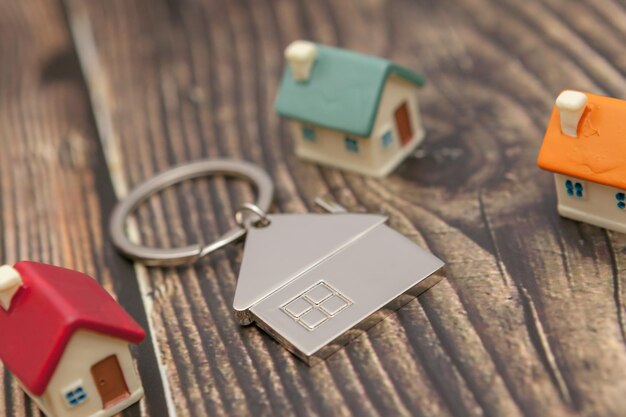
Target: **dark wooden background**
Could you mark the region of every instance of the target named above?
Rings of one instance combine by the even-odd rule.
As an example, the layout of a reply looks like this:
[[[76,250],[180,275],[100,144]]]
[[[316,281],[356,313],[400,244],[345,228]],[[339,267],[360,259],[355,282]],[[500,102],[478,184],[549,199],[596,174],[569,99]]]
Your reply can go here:
[[[0,252],[5,263],[28,258],[77,269],[95,276],[149,332],[148,340],[135,351],[147,393],[145,401],[125,412],[124,416],[258,416],[301,415],[338,416],[626,416],[626,347],[625,328],[626,236],[557,217],[552,176],[536,169],[536,158],[554,98],[564,87],[626,97],[626,4],[616,0],[575,1],[571,0],[248,0],[0,0]],[[124,260],[112,249],[106,232],[109,212],[130,187],[179,162],[222,156],[248,159],[266,168],[277,183],[276,212],[311,212],[316,195],[330,195],[352,210],[390,213],[393,226],[448,262],[442,282],[321,365],[309,369],[256,327],[240,328],[230,314],[242,247],[231,247],[190,268],[147,268]],[[421,149],[386,180],[375,180],[296,160],[289,131],[272,110],[282,66],[284,46],[301,37],[387,57],[425,74],[429,82],[419,97],[428,134]],[[166,246],[213,238],[233,225],[232,212],[254,194],[248,184],[214,179],[191,182],[152,199],[140,210],[130,232],[150,244]],[[0,416],[31,416],[39,414],[7,373],[0,380]]]

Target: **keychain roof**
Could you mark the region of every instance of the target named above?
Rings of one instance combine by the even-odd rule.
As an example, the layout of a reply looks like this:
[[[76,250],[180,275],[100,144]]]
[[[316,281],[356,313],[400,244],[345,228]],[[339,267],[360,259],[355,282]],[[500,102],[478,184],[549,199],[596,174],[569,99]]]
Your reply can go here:
[[[246,240],[246,250],[239,274],[233,307],[238,311],[247,310],[260,300],[329,257],[346,247],[388,219],[384,216],[369,214],[362,214],[355,216],[331,216],[323,214],[292,214],[290,215],[269,216],[271,227],[254,229],[254,233],[248,233]]]

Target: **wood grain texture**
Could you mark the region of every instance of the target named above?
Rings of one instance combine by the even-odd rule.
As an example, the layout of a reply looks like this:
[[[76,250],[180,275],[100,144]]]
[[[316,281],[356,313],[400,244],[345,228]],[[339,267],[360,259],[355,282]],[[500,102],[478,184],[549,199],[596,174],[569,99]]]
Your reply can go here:
[[[3,147],[0,157],[0,186],[3,192],[0,202],[2,242],[0,249],[3,262],[10,263],[25,259],[51,263],[83,271],[94,277],[128,309],[144,327],[147,321],[143,309],[136,303],[140,296],[132,268],[118,257],[112,249],[104,232],[108,213],[116,202],[105,161],[94,124],[86,88],[61,4],[44,0],[28,2],[0,2],[0,60],[2,64],[0,114],[0,137]],[[38,414],[37,410],[11,377],[3,370],[0,385],[0,415],[23,416]],[[158,382],[151,409],[138,407],[127,414],[135,416],[144,415],[164,402],[154,348],[148,343],[136,349],[139,368],[146,378]]]
[[[24,257],[80,269],[96,276],[151,333],[136,355],[147,391],[146,400],[123,415],[178,416],[314,415],[333,416],[626,416],[626,338],[625,311],[626,236],[557,217],[552,176],[537,169],[535,161],[554,98],[565,87],[626,98],[625,72],[626,6],[618,1],[518,0],[319,0],[118,0],[0,1],[0,57],[4,67],[0,83],[0,139],[6,147],[0,157],[2,254],[6,263]],[[239,328],[230,311],[243,247],[236,245],[187,268],[147,268],[124,261],[109,247],[105,223],[116,197],[153,174],[188,160],[228,156],[252,161],[266,168],[277,183],[276,212],[312,212],[315,196],[328,194],[352,210],[389,213],[391,225],[446,261],[445,280],[319,366],[308,368],[254,326]],[[423,146],[388,179],[375,180],[299,161],[294,155],[289,129],[273,112],[273,102],[283,65],[283,47],[301,37],[388,57],[424,73],[429,81],[419,98],[428,134]],[[189,182],[149,200],[139,211],[129,229],[146,244],[168,246],[210,240],[234,225],[232,212],[255,195],[247,183],[214,179]],[[6,373],[0,382],[0,415],[33,415],[36,411]]]

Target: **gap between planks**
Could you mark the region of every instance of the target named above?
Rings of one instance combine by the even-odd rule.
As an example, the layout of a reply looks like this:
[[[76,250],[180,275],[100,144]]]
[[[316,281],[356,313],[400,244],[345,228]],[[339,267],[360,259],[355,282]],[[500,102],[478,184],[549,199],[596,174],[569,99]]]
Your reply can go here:
[[[91,24],[85,11],[77,0],[62,0],[67,15],[71,38],[74,45],[85,81],[98,136],[103,151],[115,194],[118,199],[128,194],[128,186],[124,177],[122,161],[109,107],[108,85],[106,77],[102,71]],[[153,302],[150,296],[150,288],[147,269],[144,265],[138,262],[133,263],[141,295],[141,300],[147,319],[152,347],[156,356],[169,416],[177,417],[171,389],[167,375],[167,370],[158,344],[153,317]],[[138,241],[140,234],[136,220],[130,218],[127,223],[127,232],[131,241]],[[145,401],[141,401],[141,416],[148,416]]]

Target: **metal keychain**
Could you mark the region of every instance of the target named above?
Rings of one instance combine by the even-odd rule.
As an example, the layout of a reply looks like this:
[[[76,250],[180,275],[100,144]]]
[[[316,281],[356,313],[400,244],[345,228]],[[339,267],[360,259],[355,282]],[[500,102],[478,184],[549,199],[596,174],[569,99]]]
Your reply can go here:
[[[174,265],[189,264],[246,236],[245,249],[236,289],[233,306],[237,320],[243,325],[255,323],[274,337],[288,349],[309,364],[318,358],[324,359],[359,334],[358,330],[365,330],[439,281],[442,277],[433,274],[443,266],[443,262],[385,224],[388,218],[378,214],[350,213],[336,203],[320,199],[315,201],[330,214],[268,214],[274,187],[268,174],[259,167],[244,161],[219,159],[194,162],[177,167],[153,177],[136,188],[116,206],[111,218],[110,231],[113,243],[123,255],[148,265]],[[174,249],[151,248],[132,243],[124,233],[126,218],[140,203],[153,194],[184,180],[216,174],[235,176],[249,180],[256,186],[258,194],[256,203],[245,203],[234,215],[238,226],[206,246],[195,245]]]

